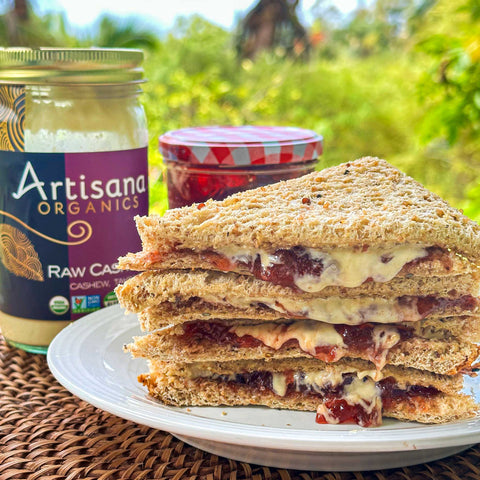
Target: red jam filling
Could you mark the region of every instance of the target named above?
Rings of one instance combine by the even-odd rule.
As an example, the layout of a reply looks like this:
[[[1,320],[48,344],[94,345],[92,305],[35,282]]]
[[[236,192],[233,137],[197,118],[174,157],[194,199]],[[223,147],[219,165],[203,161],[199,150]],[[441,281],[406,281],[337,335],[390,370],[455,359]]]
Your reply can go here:
[[[324,265],[322,259],[315,259],[310,256],[307,250],[302,247],[297,246],[290,249],[277,249],[273,254],[276,258],[276,262],[267,266],[262,265],[261,258],[258,254],[249,261],[237,260],[232,260],[221,254],[211,251],[206,251],[201,253],[202,259],[210,263],[213,267],[223,271],[233,271],[239,269],[245,269],[258,279],[270,282],[275,284],[299,290],[295,283],[295,278],[301,277],[307,275],[320,278],[324,269]],[[424,262],[436,260],[442,261],[446,269],[450,270],[452,266],[452,260],[440,247],[428,247],[426,256],[413,260],[405,265],[408,266]],[[383,254],[381,258],[382,263],[389,263],[393,257],[389,254]],[[366,281],[373,281],[369,277]]]
[[[255,278],[273,283],[274,284],[298,289],[295,284],[295,278],[299,276],[308,275],[319,277],[321,276],[324,268],[323,261],[319,259],[313,259],[303,247],[294,247],[291,249],[281,249],[277,250],[272,254],[277,258],[276,262],[268,266],[263,266],[260,255],[257,255],[249,261],[231,260],[224,256],[215,252],[203,252],[201,255],[203,260],[207,261],[215,268],[225,271],[233,271],[237,269],[245,269],[251,273]]]
[[[364,427],[375,426],[381,424],[381,418],[378,418],[378,413],[374,408],[370,413],[359,404],[349,404],[345,399],[341,398],[341,392],[335,391],[326,393],[323,403],[324,407],[328,410],[330,418],[335,419],[338,424],[357,424]],[[413,385],[408,386],[404,389],[399,388],[393,377],[388,377],[376,383],[380,391],[380,396],[382,403],[382,409],[388,410],[397,404],[402,401],[407,401],[413,398],[417,398],[425,399],[430,398],[440,393],[436,388]],[[316,422],[320,424],[327,424],[328,422],[325,416],[317,413],[316,418]]]
[[[337,398],[330,398],[332,399],[324,400],[323,405],[329,412],[330,417],[335,419],[337,424],[356,424],[364,427],[377,426],[381,424],[381,416],[375,408],[372,412],[369,412],[360,405],[358,404],[349,404],[346,400]],[[329,424],[324,415],[317,413],[315,421],[320,424]]]
[[[439,247],[432,246],[426,248],[428,254],[424,257],[418,258],[413,260],[406,265],[412,266],[426,262],[430,262],[437,261],[441,262],[446,271],[450,271],[453,267],[453,260],[452,256],[448,254],[445,250]]]
[[[337,424],[356,424],[366,427],[379,424],[378,412],[374,409],[370,413],[359,404],[349,404],[343,397],[345,386],[351,383],[353,379],[352,374],[343,374],[343,383],[335,386],[327,384],[321,387],[313,387],[294,380],[293,371],[285,372],[287,383],[286,397],[298,395],[305,395],[317,397],[328,410],[330,418],[335,419]],[[441,392],[437,388],[412,385],[405,388],[400,388],[393,377],[388,377],[376,382],[382,403],[382,408],[387,410],[399,402],[412,400],[416,398],[427,399],[437,395]],[[249,387],[257,391],[273,391],[273,377],[271,372],[257,372],[236,374],[233,380],[228,376],[216,376],[217,381],[221,381]],[[316,422],[322,424],[328,423],[323,415],[317,414]]]
[[[435,388],[416,385],[409,385],[404,389],[400,389],[393,377],[388,377],[378,382],[381,392],[382,403],[384,408],[388,409],[401,401],[405,401],[412,397],[431,398],[441,393]]]
[[[322,260],[310,258],[306,250],[300,247],[295,247],[289,250],[283,249],[277,250],[273,253],[276,258],[276,262],[268,266],[263,266],[259,255],[256,256],[254,261],[248,263],[240,262],[236,264],[244,265],[257,278],[278,285],[296,288],[295,282],[295,278],[306,275],[310,275],[316,277],[321,277],[324,267]]]
[[[447,310],[448,309],[457,308],[463,311],[474,311],[479,305],[479,300],[471,295],[466,295],[456,298],[437,297],[433,296],[415,297],[406,296],[398,298],[400,306],[410,307],[415,302],[417,310],[422,319],[425,318],[434,313],[439,313]]]
[[[206,340],[216,344],[227,345],[237,348],[251,348],[263,345],[263,343],[251,336],[247,335],[240,337],[230,331],[230,327],[217,322],[211,322],[195,321],[184,324],[184,331],[182,338],[190,344],[195,343],[199,341]]]
[[[238,336],[233,332],[230,331],[230,327],[217,322],[205,322],[199,321],[184,324],[184,333],[182,336],[187,342],[194,343],[203,340],[207,340],[216,344],[229,345],[235,348],[252,348],[262,346],[264,343],[250,335]],[[345,325],[333,325],[337,333],[341,335],[345,346],[340,348],[353,352],[366,352],[369,358],[374,362],[380,358],[386,349],[377,348],[373,337],[374,325],[369,323],[355,326]],[[315,350],[315,357],[326,362],[332,362],[339,359],[338,346],[325,345],[323,346],[317,346]],[[397,331],[402,341],[413,336],[413,328],[406,326],[396,326]],[[284,343],[282,347],[299,346],[298,340],[292,339]],[[286,331],[289,324],[285,324],[282,328]]]

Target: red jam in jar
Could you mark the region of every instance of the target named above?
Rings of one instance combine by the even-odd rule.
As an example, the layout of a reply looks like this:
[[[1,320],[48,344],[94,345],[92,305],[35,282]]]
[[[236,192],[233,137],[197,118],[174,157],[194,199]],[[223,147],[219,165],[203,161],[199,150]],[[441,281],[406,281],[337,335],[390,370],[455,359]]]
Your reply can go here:
[[[314,171],[318,157],[322,152],[322,137],[313,131],[294,127],[262,126],[217,126],[213,127],[194,127],[167,132],[159,138],[160,150],[167,168],[167,180],[169,207],[175,208],[205,201],[210,198],[221,200],[234,193],[280,181],[298,177]]]

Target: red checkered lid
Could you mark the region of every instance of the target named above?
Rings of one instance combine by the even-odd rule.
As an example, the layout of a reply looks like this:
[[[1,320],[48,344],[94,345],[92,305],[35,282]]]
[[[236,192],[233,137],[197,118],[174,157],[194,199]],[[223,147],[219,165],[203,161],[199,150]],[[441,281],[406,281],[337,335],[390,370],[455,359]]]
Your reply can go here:
[[[161,153],[166,160],[205,165],[245,166],[252,165],[279,164],[313,160],[322,154],[322,137],[313,131],[295,127],[271,126],[211,126],[207,127],[194,127],[171,131],[166,133],[160,137],[159,141]]]

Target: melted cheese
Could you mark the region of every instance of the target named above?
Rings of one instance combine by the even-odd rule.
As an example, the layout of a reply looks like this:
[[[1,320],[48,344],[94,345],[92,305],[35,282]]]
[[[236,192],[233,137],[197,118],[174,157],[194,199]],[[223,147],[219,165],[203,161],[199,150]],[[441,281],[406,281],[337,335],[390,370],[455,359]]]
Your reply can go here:
[[[383,373],[379,370],[367,370],[363,371],[360,371],[356,372],[358,378],[362,379],[367,376],[371,378],[377,382],[383,379],[384,377]]]
[[[317,292],[328,286],[339,286],[353,288],[362,285],[369,277],[378,282],[386,282],[395,277],[405,265],[413,260],[427,255],[427,250],[423,247],[410,245],[396,247],[388,250],[372,249],[364,252],[344,249],[333,251],[326,253],[318,252],[312,249],[307,249],[310,256],[316,260],[322,260],[325,269],[320,277],[313,277],[309,275],[297,277],[295,283],[301,289],[308,292]],[[389,258],[387,262],[382,261],[382,258]]]
[[[293,376],[294,388],[299,391],[307,386],[307,390],[323,395],[325,391],[343,385],[343,390],[338,399],[343,400],[348,404],[353,406],[358,405],[369,415],[373,414],[373,425],[379,425],[381,421],[382,408],[381,393],[376,382],[382,379],[381,373],[374,371],[330,371],[321,370],[308,372],[294,372]],[[207,378],[224,382],[236,381],[236,375],[232,373],[228,374],[213,373],[201,368],[196,368],[191,370],[191,376]],[[272,389],[275,394],[282,397],[286,395],[288,386],[286,373],[272,372]],[[317,408],[317,414],[322,415],[328,423],[335,424],[339,421],[324,404],[320,403]],[[349,382],[345,382],[344,374],[352,374]]]
[[[351,383],[344,385],[343,393],[337,399],[343,400],[348,404],[354,406],[358,405],[369,415],[371,415],[372,426],[376,426],[381,424],[382,416],[382,403],[380,390],[373,379],[367,378],[361,379],[354,375]],[[338,424],[339,420],[329,409],[324,403],[318,405],[317,410],[317,415],[322,415],[327,423],[332,424]]]
[[[330,361],[337,361],[348,353],[348,349],[345,344],[342,337],[336,330],[333,325],[315,321],[301,320],[288,325],[269,322],[258,325],[243,325],[231,327],[229,331],[240,337],[248,335],[260,341],[267,346],[277,350],[281,348],[285,343],[292,339],[297,340],[300,349],[316,357],[316,347],[326,346],[335,347],[334,356]],[[374,346],[373,352],[368,351],[369,358],[376,366],[380,370],[385,366],[388,352],[402,339],[396,326],[378,325],[373,328],[372,339]],[[367,371],[363,375],[372,375]]]
[[[414,321],[422,319],[415,306],[405,305],[400,306],[397,302],[389,299],[375,298],[347,298],[331,297],[329,298],[311,299],[303,302],[303,308],[298,309],[298,301],[282,298],[277,302],[266,304],[271,308],[280,312],[289,314],[308,317],[306,318],[333,324],[340,324],[357,325],[370,322],[377,323],[398,323],[404,321]]]
[[[298,391],[301,387],[305,387],[318,393],[322,393],[325,388],[334,388],[344,383],[344,374],[353,374],[353,378],[360,381],[354,384],[359,385],[365,383],[373,384],[383,378],[383,374],[375,370],[355,371],[357,370],[335,370],[329,371],[323,370],[304,372],[295,372],[293,376],[294,380],[295,388]]]
[[[244,309],[254,305],[262,304],[289,317],[301,317],[332,324],[338,324],[357,325],[370,322],[377,323],[389,323],[412,322],[421,320],[422,316],[418,312],[415,302],[400,305],[396,300],[369,297],[347,298],[334,297],[306,299],[300,301],[295,299],[284,297],[273,298],[269,297],[250,295],[243,297],[230,296],[228,292],[221,298],[215,295],[203,295],[202,298],[209,303],[220,303]]]
[[[295,322],[290,325],[281,325],[273,323],[266,323],[258,325],[234,326],[229,330],[240,337],[249,335],[259,340],[266,345],[274,349],[278,350],[288,341],[292,339],[297,340],[301,349],[311,355],[315,355],[317,346],[330,346],[343,347],[345,346],[341,335],[335,329],[332,325],[304,320]]]
[[[404,245],[385,249],[371,249],[364,251],[349,249],[338,249],[333,251],[325,252],[314,249],[305,249],[306,254],[313,260],[321,261],[323,265],[323,273],[318,276],[308,274],[304,275],[297,275],[294,279],[295,285],[303,291],[312,292],[318,292],[328,286],[340,286],[350,288],[358,287],[370,278],[378,282],[386,282],[395,277],[405,265],[413,260],[427,256],[426,247],[415,245]],[[234,262],[252,263],[258,256],[264,269],[281,262],[278,257],[263,250],[253,250],[231,246],[222,248],[216,251]]]
[[[252,262],[259,256],[262,267],[265,268],[280,263],[279,257],[268,252],[264,250],[253,250],[245,248],[234,246],[228,246],[221,248],[217,249],[216,252],[226,257],[231,261],[237,262],[248,263]]]
[[[341,324],[356,325],[369,322],[378,323],[398,323],[404,321],[412,321],[422,319],[415,306],[405,305],[400,306],[397,302],[390,299],[362,297],[356,298],[350,298],[330,297],[328,298],[316,298],[303,301],[303,307],[299,312],[298,307],[298,301],[285,298],[280,298],[277,302],[266,304],[273,309],[282,312],[306,317],[311,319],[334,324]]]
[[[335,387],[339,385],[343,382],[343,372],[336,370],[328,372],[328,371],[321,370],[319,371],[314,371],[302,373],[300,372],[295,372],[293,376],[295,388],[297,391],[304,386],[317,393],[321,393],[327,386]]]
[[[275,393],[280,396],[285,396],[287,391],[287,382],[286,377],[284,374],[278,373],[273,373],[272,376],[272,388],[274,392]]]
[[[381,402],[380,391],[374,380],[368,377],[361,379],[354,375],[352,382],[344,386],[344,392],[341,399],[345,400],[349,405],[360,405],[369,415],[374,409],[381,408]]]
[[[375,326],[373,330],[373,338],[375,346],[375,351],[376,355],[375,362],[377,368],[382,369],[385,365],[387,356],[391,348],[399,342],[401,338],[397,328],[390,326],[385,326]]]

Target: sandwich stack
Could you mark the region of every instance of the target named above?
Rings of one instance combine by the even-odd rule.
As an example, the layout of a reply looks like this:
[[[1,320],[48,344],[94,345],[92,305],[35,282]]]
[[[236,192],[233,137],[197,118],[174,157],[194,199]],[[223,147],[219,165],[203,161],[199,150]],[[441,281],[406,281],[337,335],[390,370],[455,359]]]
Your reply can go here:
[[[116,289],[120,304],[128,311],[137,313],[144,334],[125,347],[135,357],[148,358],[149,372],[138,377],[152,396],[172,406],[254,405],[316,412],[317,423],[354,423],[367,427],[381,424],[382,416],[428,423],[437,423],[473,417],[479,410],[473,398],[462,392],[464,375],[474,375],[480,340],[480,227],[424,187],[383,160],[367,157],[295,179],[236,194],[222,201],[211,201],[169,211],[162,217],[154,216],[136,218],[143,251],[129,254],[119,260],[120,268],[141,271]]]

